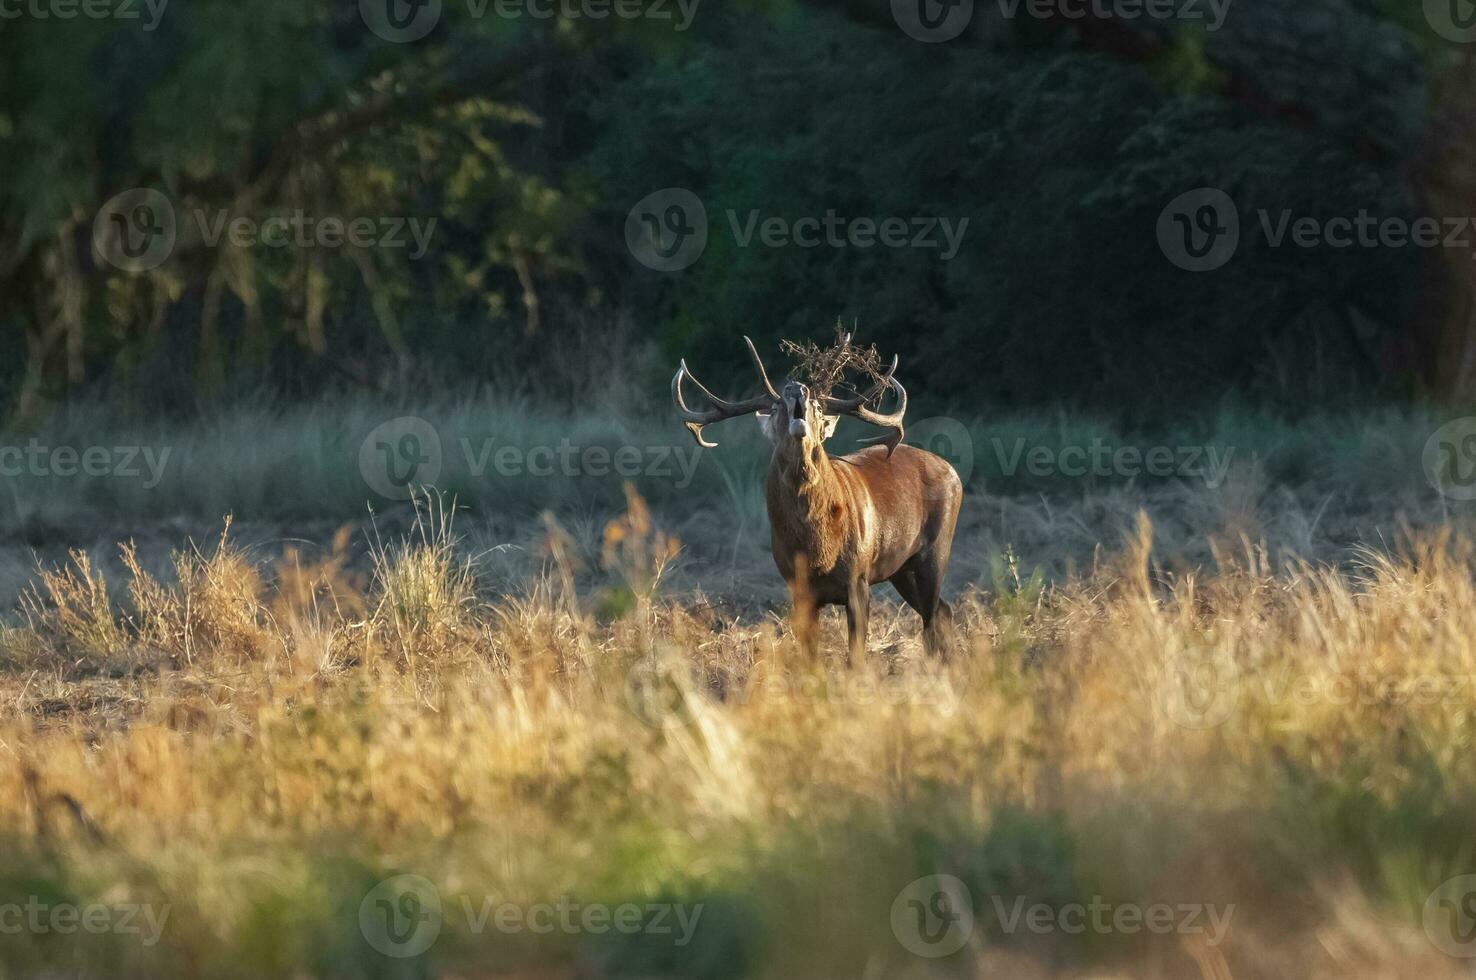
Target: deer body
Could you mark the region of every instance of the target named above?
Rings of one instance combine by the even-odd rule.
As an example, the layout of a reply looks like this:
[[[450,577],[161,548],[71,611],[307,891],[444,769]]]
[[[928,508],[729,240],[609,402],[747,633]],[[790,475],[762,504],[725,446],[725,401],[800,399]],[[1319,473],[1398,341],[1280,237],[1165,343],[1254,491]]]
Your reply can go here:
[[[941,629],[951,624],[951,609],[940,597],[962,496],[962,483],[947,461],[929,452],[900,444],[907,394],[892,377],[896,361],[884,381],[898,392],[902,406],[889,416],[862,407],[866,399],[811,398],[805,385],[790,382],[781,394],[774,392],[755,350],[748,344],[769,394],[734,405],[714,398],[697,382],[698,388],[719,407],[703,414],[686,408],[680,390],[685,362],[673,380],[674,396],[687,424],[702,445],[701,426],[740,414],[755,413],[775,447],[765,487],[774,560],[793,597],[796,637],[813,652],[818,638],[817,614],[824,605],[845,605],[849,619],[848,657],[864,656],[871,586],[887,581],[922,618],[927,649],[945,653],[946,641]],[[842,457],[829,457],[823,446],[843,412],[895,430],[888,443]]]

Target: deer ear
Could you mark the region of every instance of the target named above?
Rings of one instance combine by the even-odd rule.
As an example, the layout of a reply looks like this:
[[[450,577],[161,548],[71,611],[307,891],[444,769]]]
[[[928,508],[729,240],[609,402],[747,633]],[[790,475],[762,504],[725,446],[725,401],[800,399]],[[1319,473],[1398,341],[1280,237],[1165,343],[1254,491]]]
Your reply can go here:
[[[774,419],[774,413],[756,413],[755,417],[761,429],[766,437],[772,442],[777,442]]]
[[[839,416],[827,415],[824,418],[823,429],[821,437],[822,442],[829,439],[833,434],[837,426],[839,420]]]

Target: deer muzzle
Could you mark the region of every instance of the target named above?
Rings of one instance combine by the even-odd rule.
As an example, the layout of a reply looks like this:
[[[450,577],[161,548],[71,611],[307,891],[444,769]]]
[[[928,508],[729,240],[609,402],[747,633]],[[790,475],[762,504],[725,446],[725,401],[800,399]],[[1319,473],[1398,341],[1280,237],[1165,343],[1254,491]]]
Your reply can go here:
[[[804,438],[809,434],[806,409],[808,396],[808,390],[804,385],[792,383],[785,386],[783,397],[787,407],[790,420],[788,433],[793,437]]]

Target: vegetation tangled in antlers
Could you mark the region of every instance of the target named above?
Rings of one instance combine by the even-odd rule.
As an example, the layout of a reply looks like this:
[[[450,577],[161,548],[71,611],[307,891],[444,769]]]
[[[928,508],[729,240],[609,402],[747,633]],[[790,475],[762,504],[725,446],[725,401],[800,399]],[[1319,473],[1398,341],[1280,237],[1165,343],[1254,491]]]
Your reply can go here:
[[[814,397],[821,398],[829,397],[837,387],[843,385],[860,394],[862,389],[845,381],[846,371],[854,371],[869,378],[871,390],[878,395],[887,388],[881,357],[874,344],[862,349],[851,342],[852,334],[837,321],[834,346],[823,348],[812,341],[797,342],[786,339],[781,341],[781,350],[797,359],[798,365],[791,376],[806,383]]]

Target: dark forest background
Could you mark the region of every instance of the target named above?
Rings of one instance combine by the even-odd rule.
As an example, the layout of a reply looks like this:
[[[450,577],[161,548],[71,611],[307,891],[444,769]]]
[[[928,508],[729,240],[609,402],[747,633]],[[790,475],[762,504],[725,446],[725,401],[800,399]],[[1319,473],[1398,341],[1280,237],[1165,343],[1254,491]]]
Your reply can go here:
[[[23,426],[65,400],[102,397],[125,415],[184,414],[248,391],[300,400],[338,389],[387,393],[477,383],[560,387],[573,351],[646,349],[653,394],[679,353],[731,388],[749,378],[738,339],[820,338],[840,319],[902,362],[932,397],[1004,409],[1065,405],[1139,418],[1238,401],[1289,414],[1394,400],[1468,403],[1476,392],[1476,264],[1468,248],[1271,248],[1253,212],[1315,216],[1476,216],[1476,47],[1443,40],[1415,0],[1234,0],[1219,31],[1188,21],[1006,17],[996,3],[980,3],[964,35],[941,45],[909,38],[882,0],[706,0],[685,32],[666,19],[475,17],[453,0],[427,38],[394,44],[367,30],[358,4],[320,0],[174,0],[151,31],[128,19],[0,20],[0,400],[10,424]],[[199,208],[262,219],[274,214],[435,217],[429,252],[413,261],[405,249],[215,248],[186,234],[159,268],[131,275],[98,259],[93,220],[106,201],[133,187],[163,192],[181,217]],[[716,232],[698,263],[673,274],[648,270],[625,248],[625,217],[637,200],[667,186],[692,189],[717,227],[738,214],[968,217],[968,233],[952,262],[928,250],[740,247]],[[1240,206],[1243,239],[1233,261],[1211,273],[1184,272],[1164,258],[1154,232],[1161,210],[1176,195],[1203,186],[1221,188]]]

